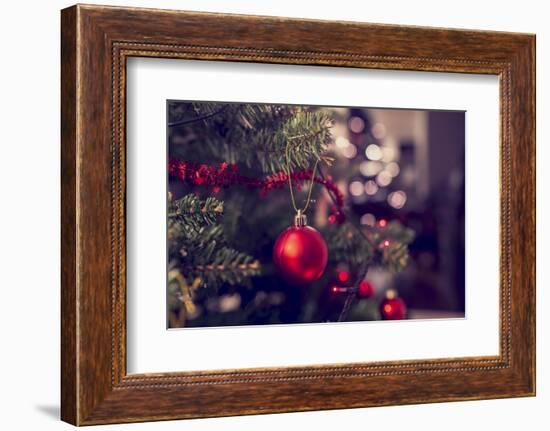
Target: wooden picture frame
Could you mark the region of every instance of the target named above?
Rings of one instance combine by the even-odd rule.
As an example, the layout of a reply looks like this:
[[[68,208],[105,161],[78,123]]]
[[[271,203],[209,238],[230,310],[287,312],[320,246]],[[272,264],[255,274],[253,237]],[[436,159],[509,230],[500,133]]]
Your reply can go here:
[[[337,22],[79,5],[62,10],[61,44],[62,50],[62,151],[62,234],[61,417],[65,422],[82,425],[359,407],[526,396],[535,395],[535,35]],[[399,70],[454,72],[499,75],[500,81],[501,218],[500,229],[500,355],[487,357],[470,357],[277,368],[147,374],[126,374],[125,192],[125,64],[130,56],[334,66]]]

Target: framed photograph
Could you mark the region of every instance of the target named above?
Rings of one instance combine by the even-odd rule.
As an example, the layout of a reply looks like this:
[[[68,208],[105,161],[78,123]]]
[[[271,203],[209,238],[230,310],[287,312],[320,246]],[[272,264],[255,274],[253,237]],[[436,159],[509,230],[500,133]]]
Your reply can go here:
[[[79,5],[62,10],[62,385],[61,416],[68,423],[83,425],[526,396],[535,395],[535,35]]]

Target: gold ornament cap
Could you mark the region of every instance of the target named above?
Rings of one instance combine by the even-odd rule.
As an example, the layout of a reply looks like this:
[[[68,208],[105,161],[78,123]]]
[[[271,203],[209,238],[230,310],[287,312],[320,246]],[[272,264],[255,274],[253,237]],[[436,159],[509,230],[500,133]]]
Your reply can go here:
[[[307,219],[305,215],[301,210],[298,210],[296,215],[294,219],[294,223],[295,227],[302,227],[307,226]]]

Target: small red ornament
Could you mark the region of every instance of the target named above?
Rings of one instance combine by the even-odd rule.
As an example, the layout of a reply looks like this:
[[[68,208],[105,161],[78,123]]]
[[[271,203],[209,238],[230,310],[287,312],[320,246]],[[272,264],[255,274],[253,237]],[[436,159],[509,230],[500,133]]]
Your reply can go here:
[[[405,303],[401,298],[397,297],[395,291],[389,289],[386,294],[386,298],[382,302],[380,306],[380,310],[383,320],[399,320],[404,319],[406,314],[407,310]]]
[[[357,293],[359,297],[364,298],[368,298],[372,297],[374,293],[374,289],[372,285],[368,282],[364,280],[359,284]]]
[[[323,274],[327,265],[328,255],[328,248],[321,234],[314,227],[307,226],[304,214],[299,213],[295,219],[295,225],[288,228],[279,235],[275,243],[273,250],[273,261],[280,275],[288,282],[294,285],[306,285],[320,278]]]

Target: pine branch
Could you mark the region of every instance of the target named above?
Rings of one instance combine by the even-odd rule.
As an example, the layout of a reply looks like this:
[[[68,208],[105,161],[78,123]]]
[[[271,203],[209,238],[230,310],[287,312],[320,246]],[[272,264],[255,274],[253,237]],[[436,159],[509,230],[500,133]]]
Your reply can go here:
[[[334,266],[343,262],[349,266],[352,273],[357,273],[362,266],[366,263],[368,264],[373,262],[377,251],[370,242],[366,241],[361,235],[357,235],[355,229],[352,224],[347,222],[342,225],[331,225],[327,228],[325,237],[327,238],[328,245],[330,252],[330,259]]]
[[[376,258],[376,264],[388,269],[393,272],[400,272],[406,267],[409,258],[408,245],[414,240],[415,234],[413,230],[403,226],[399,221],[395,220],[390,222],[384,227],[375,228],[370,230],[369,236],[375,244],[378,244]]]
[[[380,263],[391,271],[396,273],[402,271],[407,265],[409,257],[407,245],[402,243],[393,243],[389,246],[384,248],[380,259]]]
[[[332,124],[332,119],[323,111],[310,112],[303,110],[288,119],[277,132],[263,141],[263,157],[262,161],[263,170],[273,173],[282,170],[311,169],[316,160],[321,161],[332,139],[330,131]],[[285,153],[287,145],[290,145],[288,154],[289,158],[288,165]]]
[[[230,248],[223,248],[218,251],[218,256],[213,259],[212,263],[204,264],[197,264],[193,266],[183,267],[184,271],[191,274],[200,274],[205,280],[207,284],[223,282],[231,284],[244,284],[248,277],[259,275],[261,267],[258,260],[253,260],[249,255],[242,253]]]
[[[274,105],[195,103],[192,108],[199,117],[208,117],[199,122],[188,125],[196,139],[189,144],[193,146],[193,154],[197,161],[213,157],[219,161],[242,164],[253,170],[260,169],[262,173],[268,174],[286,170],[285,150],[288,143],[290,147],[289,162],[291,169],[311,169],[316,160],[324,160],[324,155],[332,139],[330,131],[332,124],[332,117],[324,111],[308,109],[301,107]],[[179,113],[171,115],[176,118],[190,114],[178,112],[185,110],[176,104],[173,109]],[[222,106],[226,109],[216,115],[208,115],[214,112],[218,112]]]
[[[193,118],[183,119],[177,120],[179,121],[168,122],[168,127],[173,127],[191,124],[197,122],[202,121],[219,114],[223,112],[225,108],[225,106],[217,110],[204,115]]]
[[[220,220],[223,214],[223,203],[212,196],[203,201],[193,194],[189,194],[180,199],[169,203],[168,243],[171,266],[180,271],[185,280],[195,280],[200,277],[203,285],[217,287],[224,283],[237,284],[244,284],[249,277],[260,274],[260,263],[252,257],[233,248],[228,244]]]
[[[186,195],[182,198],[172,202],[169,204],[168,215],[169,219],[174,219],[184,224],[189,225],[197,231],[201,225],[211,225],[217,222],[223,214],[224,207],[222,202],[213,197],[209,197],[204,201],[200,200],[196,195],[191,193]]]

